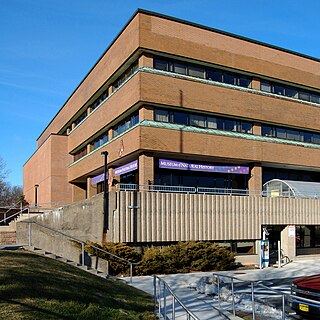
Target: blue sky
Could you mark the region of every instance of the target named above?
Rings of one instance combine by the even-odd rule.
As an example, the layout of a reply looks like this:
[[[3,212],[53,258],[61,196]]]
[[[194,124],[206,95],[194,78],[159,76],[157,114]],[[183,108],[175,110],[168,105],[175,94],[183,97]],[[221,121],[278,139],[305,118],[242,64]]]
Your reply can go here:
[[[36,139],[128,20],[138,7],[187,20],[247,37],[320,58],[320,24],[319,19],[320,1],[314,0],[249,0],[245,1],[235,0],[121,0],[0,0],[0,135],[0,155],[5,162],[9,171],[8,180],[12,185],[23,185],[23,165],[36,149]]]

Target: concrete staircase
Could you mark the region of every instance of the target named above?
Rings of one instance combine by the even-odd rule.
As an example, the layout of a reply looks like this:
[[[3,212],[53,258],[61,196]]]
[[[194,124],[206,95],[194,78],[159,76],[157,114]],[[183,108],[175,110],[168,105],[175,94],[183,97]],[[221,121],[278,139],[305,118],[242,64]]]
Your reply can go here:
[[[59,261],[75,267],[97,276],[104,279],[108,279],[118,281],[120,281],[124,283],[128,283],[125,280],[117,277],[112,276],[103,271],[90,267],[86,266],[88,265],[83,265],[79,263],[65,258],[55,254],[39,248],[37,248],[33,246],[23,246],[24,249],[31,252],[35,253],[39,255]]]
[[[32,218],[41,214],[43,214],[43,212],[38,209],[34,209],[28,213],[22,213],[18,215],[13,219],[12,219],[8,225],[1,225],[0,228],[0,245],[12,245],[16,244],[16,225],[18,222]]]

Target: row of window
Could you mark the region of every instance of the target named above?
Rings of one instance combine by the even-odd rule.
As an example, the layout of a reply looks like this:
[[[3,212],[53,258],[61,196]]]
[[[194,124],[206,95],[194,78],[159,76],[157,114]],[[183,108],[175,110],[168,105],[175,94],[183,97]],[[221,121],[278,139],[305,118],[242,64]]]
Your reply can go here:
[[[129,129],[129,128],[133,126],[139,122],[139,118],[138,114],[134,114],[123,121],[116,127],[114,128],[114,132],[113,136],[115,137]]]
[[[261,81],[260,87],[261,91],[272,93],[279,95],[285,96],[301,100],[320,104],[320,94],[318,94],[299,89],[294,87],[288,86],[283,85],[278,83],[273,83],[265,81]]]
[[[252,133],[252,123],[245,121],[235,120],[227,118],[223,118],[211,116],[200,114],[176,111],[171,111],[164,109],[154,109],[154,120],[156,121],[172,123],[186,125],[194,126],[203,128],[216,129],[222,130],[239,132],[246,133]]]
[[[300,130],[281,127],[272,126],[268,126],[264,125],[263,127],[262,125],[262,134],[263,136],[274,137],[278,138],[291,140],[296,141],[305,142],[309,143],[320,144],[320,134]]]
[[[106,132],[104,133],[97,138],[92,142],[93,150],[98,148],[105,143],[108,142],[109,138],[108,137],[108,132]]]
[[[76,153],[74,155],[74,161],[77,161],[78,160],[87,154],[87,147],[85,147],[83,148]]]
[[[252,79],[243,76],[235,73],[230,72],[226,72],[218,69],[206,68],[196,65],[174,60],[155,58],[154,61],[154,68],[160,70],[167,71],[199,78],[220,82],[224,83],[243,87],[250,88]]]
[[[119,87],[135,72],[138,68],[138,61],[136,61],[128,67],[125,72],[122,73],[113,84],[113,90],[117,89]]]

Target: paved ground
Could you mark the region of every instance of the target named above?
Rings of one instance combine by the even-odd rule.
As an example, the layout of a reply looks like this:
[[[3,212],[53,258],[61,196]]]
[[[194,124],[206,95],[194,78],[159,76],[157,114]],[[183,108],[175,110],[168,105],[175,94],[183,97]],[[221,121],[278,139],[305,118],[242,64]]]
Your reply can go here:
[[[297,260],[281,268],[268,268],[260,270],[259,269],[219,272],[219,274],[224,275],[234,276],[242,280],[261,281],[272,288],[276,288],[289,293],[292,279],[304,276],[320,273],[320,256],[319,258],[310,260]],[[212,297],[201,294],[189,287],[205,276],[211,276],[212,272],[200,273],[179,274],[169,275],[162,275],[161,278],[165,280],[172,290],[183,303],[201,320],[218,319],[226,319],[226,317],[222,316],[218,311],[214,309]],[[153,277],[149,276],[134,277],[132,285],[152,295],[153,295]],[[186,319],[185,315],[182,311],[176,315],[176,319]],[[229,313],[229,318],[232,319],[232,317]]]

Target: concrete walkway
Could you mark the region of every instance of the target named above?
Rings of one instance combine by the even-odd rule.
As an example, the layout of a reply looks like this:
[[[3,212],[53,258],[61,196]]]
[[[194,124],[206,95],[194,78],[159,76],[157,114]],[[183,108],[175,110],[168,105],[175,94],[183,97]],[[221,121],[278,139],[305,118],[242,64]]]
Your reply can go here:
[[[211,276],[213,272],[200,272],[198,273],[163,275],[160,276],[170,287],[176,295],[186,306],[190,310],[201,320],[222,319],[241,319],[237,317],[233,317],[230,313],[226,313],[226,317],[222,315],[214,308],[212,297],[197,293],[191,286],[205,276]],[[243,280],[254,281],[278,280],[278,283],[281,283],[281,279],[293,279],[299,277],[320,273],[320,258],[310,260],[297,260],[281,268],[274,268],[272,267],[261,270],[257,269],[247,270],[240,270],[219,272],[219,274],[224,275],[233,276]],[[141,276],[139,277],[133,277],[132,287],[133,286],[150,294],[153,295],[153,277],[149,276]],[[185,313],[181,312],[176,313],[176,319],[185,319]],[[167,303],[171,305],[171,300]],[[129,278],[124,278],[128,281],[129,281]]]

